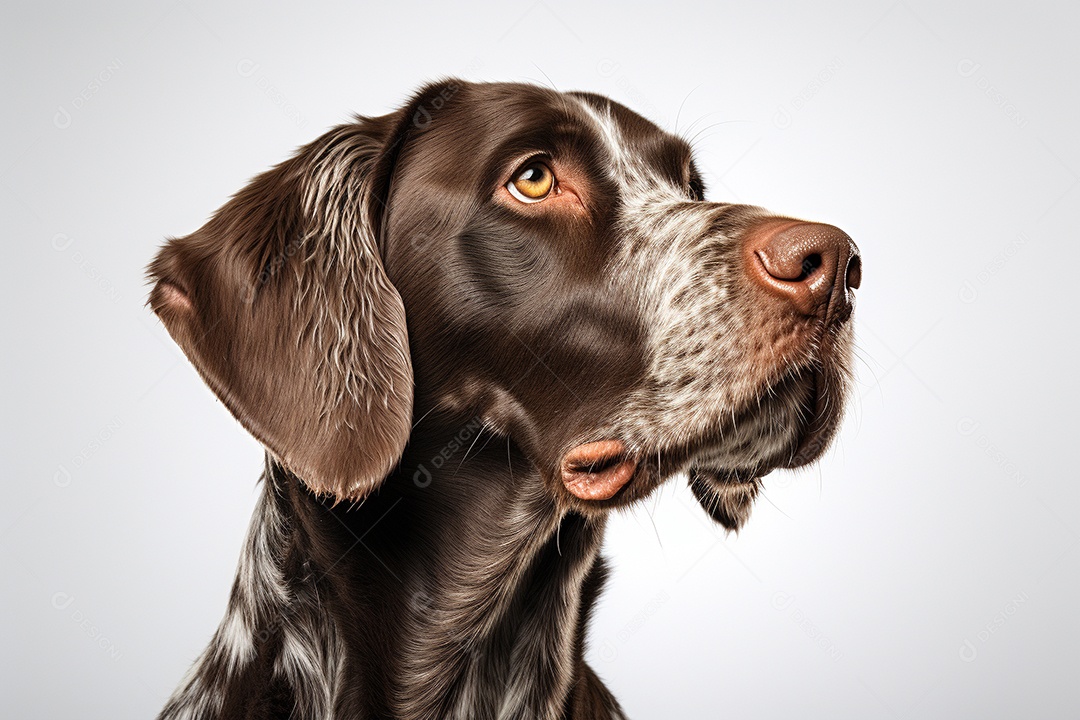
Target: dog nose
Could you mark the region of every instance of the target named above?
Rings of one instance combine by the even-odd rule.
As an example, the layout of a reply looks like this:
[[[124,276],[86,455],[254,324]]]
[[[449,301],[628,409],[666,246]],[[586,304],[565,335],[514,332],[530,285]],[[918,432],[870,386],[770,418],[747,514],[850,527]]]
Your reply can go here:
[[[861,260],[858,248],[849,236],[840,229],[830,225],[790,220],[767,221],[751,230],[745,245],[747,271],[756,284],[768,292],[791,304],[794,309],[805,315],[819,315],[829,322],[842,322],[850,316],[853,306],[853,291],[861,284]]]

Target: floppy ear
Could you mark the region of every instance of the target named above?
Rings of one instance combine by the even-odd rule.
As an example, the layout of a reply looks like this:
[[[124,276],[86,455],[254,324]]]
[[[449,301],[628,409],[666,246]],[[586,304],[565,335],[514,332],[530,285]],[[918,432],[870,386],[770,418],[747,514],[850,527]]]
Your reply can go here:
[[[397,463],[410,433],[413,388],[404,310],[400,296],[385,274],[375,236],[377,178],[398,122],[398,113],[335,128],[282,164],[256,177],[194,234],[169,240],[150,266],[150,305],[213,391],[240,422],[289,470],[316,492],[340,499],[360,499],[378,485]]]

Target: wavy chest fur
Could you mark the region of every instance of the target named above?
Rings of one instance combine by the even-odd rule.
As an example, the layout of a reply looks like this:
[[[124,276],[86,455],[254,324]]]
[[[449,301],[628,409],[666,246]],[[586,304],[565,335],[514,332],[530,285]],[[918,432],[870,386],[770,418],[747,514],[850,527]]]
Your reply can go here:
[[[416,481],[409,457],[434,457],[429,448],[416,447],[379,492],[352,509],[321,502],[274,462],[268,460],[264,486],[241,557],[226,616],[209,644],[160,715],[161,719],[200,718],[505,718],[622,717],[614,700],[583,662],[583,640],[589,611],[606,573],[598,553],[604,527],[574,514],[560,515],[516,452],[508,452],[503,441],[492,441],[492,447],[463,463],[454,457],[439,470]]]

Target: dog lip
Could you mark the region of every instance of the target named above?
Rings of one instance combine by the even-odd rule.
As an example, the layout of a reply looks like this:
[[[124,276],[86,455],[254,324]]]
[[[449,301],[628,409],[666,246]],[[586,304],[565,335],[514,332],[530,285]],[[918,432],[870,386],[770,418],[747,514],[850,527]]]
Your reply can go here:
[[[770,467],[725,469],[697,466],[691,466],[688,471],[691,479],[699,478],[710,482],[718,486],[733,486],[753,483],[770,472]]]
[[[561,461],[560,473],[563,484],[570,493],[579,499],[593,501],[610,499],[624,487],[632,478],[637,468],[637,461],[628,455],[626,445],[621,440],[601,440],[580,445],[570,450]]]
[[[821,371],[817,371],[812,374],[811,398],[808,404],[811,413],[806,426],[800,437],[796,447],[784,467],[792,469],[804,466],[814,461],[824,448],[822,440],[828,436],[834,421],[827,414],[828,399],[824,387],[825,381]]]

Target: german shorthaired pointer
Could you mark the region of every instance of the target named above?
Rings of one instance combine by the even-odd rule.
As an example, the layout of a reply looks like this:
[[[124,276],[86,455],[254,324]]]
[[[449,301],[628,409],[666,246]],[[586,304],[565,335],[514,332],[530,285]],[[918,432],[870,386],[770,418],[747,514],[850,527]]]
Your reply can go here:
[[[707,201],[689,144],[603,96],[523,85],[443,81],[425,87],[397,112],[336,127],[246,186],[195,233],[169,241],[150,266],[152,308],[219,399],[266,448],[264,488],[244,546],[224,621],[162,712],[160,718],[400,718],[620,718],[619,705],[582,658],[588,620],[606,573],[599,551],[608,510],[640,501],[673,475],[685,474],[704,510],[729,530],[745,522],[763,474],[810,463],[824,451],[837,426],[850,373],[853,292],[860,282],[860,257],[850,237],[834,227],[776,216],[756,207]]]

